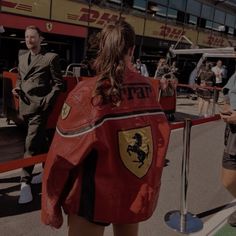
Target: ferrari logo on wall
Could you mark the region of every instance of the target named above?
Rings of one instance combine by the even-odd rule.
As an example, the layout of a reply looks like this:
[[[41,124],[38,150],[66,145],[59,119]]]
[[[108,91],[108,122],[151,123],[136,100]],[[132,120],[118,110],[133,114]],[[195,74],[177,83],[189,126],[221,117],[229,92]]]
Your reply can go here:
[[[66,119],[68,116],[71,109],[71,108],[68,104],[64,103],[61,111],[61,117],[62,119]]]
[[[47,32],[48,30],[49,32],[52,31],[53,27],[53,24],[51,22],[47,22],[46,25]]]
[[[121,131],[118,133],[119,139],[119,146],[120,156],[125,166],[135,175],[140,178],[144,176],[148,171],[151,165],[153,157],[153,142],[152,138],[151,129],[150,127],[143,127],[145,128],[134,129],[126,131]]]

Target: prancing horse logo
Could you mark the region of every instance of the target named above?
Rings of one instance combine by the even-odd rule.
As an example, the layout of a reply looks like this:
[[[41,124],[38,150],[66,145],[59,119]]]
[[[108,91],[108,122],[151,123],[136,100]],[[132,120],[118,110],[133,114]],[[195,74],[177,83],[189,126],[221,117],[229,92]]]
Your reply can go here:
[[[53,27],[53,23],[49,22],[47,22],[46,25],[47,32],[48,30],[49,32],[52,31]]]
[[[153,159],[153,141],[151,127],[147,126],[145,127],[136,128],[132,129],[122,130],[118,132],[119,147],[119,151],[120,157],[123,163],[127,169],[139,178],[141,178],[146,175],[148,171],[151,166]]]
[[[135,141],[134,145],[128,145],[127,151],[129,155],[130,156],[131,156],[131,152],[136,153],[137,157],[138,160],[134,160],[133,162],[137,162],[142,163],[137,167],[139,168],[143,166],[144,164],[145,159],[148,158],[149,150],[149,146],[147,143],[147,148],[148,150],[146,154],[141,148],[142,146],[142,138],[141,134],[137,133],[135,133],[135,136],[134,134],[133,138]]]

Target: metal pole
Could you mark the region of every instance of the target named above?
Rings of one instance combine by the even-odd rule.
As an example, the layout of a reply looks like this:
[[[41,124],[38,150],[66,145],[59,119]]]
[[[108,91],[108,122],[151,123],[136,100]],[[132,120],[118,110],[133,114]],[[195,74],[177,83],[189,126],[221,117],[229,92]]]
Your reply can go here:
[[[140,43],[138,55],[138,58],[142,58],[141,57],[143,53],[142,52],[143,43],[145,34],[146,25],[147,17],[148,4],[149,0],[146,0],[145,13],[144,23],[143,26],[143,30]]]
[[[86,58],[88,50],[88,41],[90,34],[89,36],[90,28],[90,17],[92,4],[92,0],[89,0],[88,5],[89,9],[87,23],[87,36],[84,42],[84,47],[83,58]]]
[[[187,210],[187,195],[188,187],[189,165],[190,147],[191,125],[191,119],[187,118],[186,120],[185,118],[185,125],[183,135],[183,152],[182,161],[181,178],[181,182],[180,211],[176,210],[168,212],[165,216],[165,221],[168,226],[173,229],[181,233],[186,234],[199,231],[203,228],[203,224],[201,220]]]
[[[2,110],[0,116],[1,118],[6,117],[6,110],[5,101],[6,97],[5,90],[5,77],[4,79],[3,74],[0,75],[1,78],[0,78],[2,81]]]
[[[216,115],[215,114],[215,109],[217,97],[217,91],[216,87],[214,87],[213,92],[213,98],[212,111],[212,116]]]
[[[2,109],[0,116],[1,117],[5,117],[5,108],[4,93],[5,93],[4,89],[5,85],[2,71],[0,74],[0,82],[2,86],[2,98],[1,97],[0,99],[2,99]],[[0,36],[0,50],[1,48],[1,34]],[[0,6],[0,12],[1,10],[1,4]],[[4,33],[4,28],[2,30]]]
[[[180,232],[184,232],[186,228],[186,224],[187,206],[187,196],[188,184],[189,168],[189,164],[190,144],[191,124],[191,119],[187,118],[189,119],[185,119],[185,124],[183,138],[183,148],[184,146],[183,153],[182,161],[181,178],[181,193],[180,212],[180,217],[181,215],[180,222]]]

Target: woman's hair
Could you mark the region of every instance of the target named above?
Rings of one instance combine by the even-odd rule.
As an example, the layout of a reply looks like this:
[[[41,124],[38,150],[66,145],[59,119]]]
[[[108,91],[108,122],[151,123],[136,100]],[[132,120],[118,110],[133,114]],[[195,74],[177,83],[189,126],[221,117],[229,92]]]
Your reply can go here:
[[[135,33],[133,27],[125,21],[119,21],[112,24],[108,24],[101,32],[100,37],[100,41],[98,55],[94,63],[94,67],[98,76],[95,89],[93,98],[98,97],[102,104],[107,103],[111,103],[116,105],[120,102],[121,98],[121,88],[123,80],[126,67],[125,57],[128,53],[129,49],[133,48],[135,44]]]

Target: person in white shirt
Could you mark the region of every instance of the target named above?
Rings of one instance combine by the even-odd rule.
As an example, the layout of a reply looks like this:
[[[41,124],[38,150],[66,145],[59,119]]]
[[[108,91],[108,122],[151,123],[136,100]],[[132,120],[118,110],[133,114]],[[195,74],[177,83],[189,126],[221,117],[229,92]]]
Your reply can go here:
[[[134,66],[138,72],[142,75],[146,77],[149,77],[149,75],[146,65],[142,63],[140,59],[139,58],[136,60],[136,64]]]
[[[214,72],[215,76],[215,83],[216,87],[222,87],[223,81],[223,77],[225,73],[224,74],[224,69],[222,65],[222,61],[220,60],[218,60],[216,64],[216,66],[212,67],[212,71]],[[215,102],[217,102],[219,97],[219,90],[217,90],[215,98],[214,97]]]
[[[222,78],[224,74],[224,69],[222,65],[222,61],[220,60],[218,60],[216,64],[216,66],[212,67],[212,71],[214,72],[216,79],[215,84],[216,82],[216,86],[221,87],[223,80],[222,82]]]

